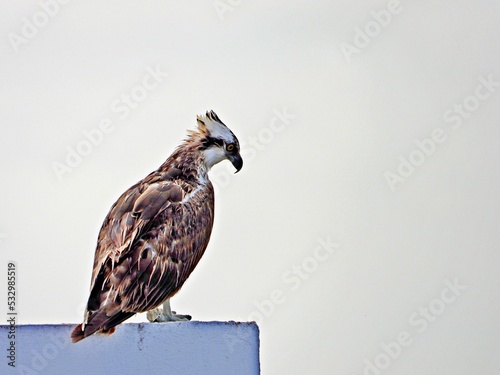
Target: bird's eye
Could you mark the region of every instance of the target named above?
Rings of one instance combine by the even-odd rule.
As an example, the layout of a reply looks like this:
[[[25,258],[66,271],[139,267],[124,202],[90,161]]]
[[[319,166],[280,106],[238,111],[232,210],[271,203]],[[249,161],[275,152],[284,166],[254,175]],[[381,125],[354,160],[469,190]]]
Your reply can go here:
[[[235,145],[233,144],[229,144],[226,146],[226,150],[229,152],[231,152],[235,151]]]

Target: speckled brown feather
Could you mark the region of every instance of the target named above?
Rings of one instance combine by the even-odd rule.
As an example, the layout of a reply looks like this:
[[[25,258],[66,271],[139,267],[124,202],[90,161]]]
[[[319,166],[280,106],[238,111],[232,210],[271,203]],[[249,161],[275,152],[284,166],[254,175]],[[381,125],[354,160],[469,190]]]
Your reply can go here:
[[[90,295],[83,324],[77,326],[72,333],[72,340],[76,342],[96,332],[112,333],[114,327],[136,313],[150,310],[158,306],[177,292],[198,263],[208,244],[213,224],[214,212],[214,192],[201,159],[199,150],[206,132],[203,122],[199,119],[198,132],[191,132],[189,137],[159,169],[128,189],[116,202],[105,219],[99,234],[93,269]]]

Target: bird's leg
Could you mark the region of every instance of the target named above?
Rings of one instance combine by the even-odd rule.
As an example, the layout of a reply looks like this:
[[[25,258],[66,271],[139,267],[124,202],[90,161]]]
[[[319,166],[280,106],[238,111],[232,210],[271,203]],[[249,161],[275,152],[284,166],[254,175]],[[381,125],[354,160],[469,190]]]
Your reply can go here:
[[[163,309],[159,308],[156,308],[147,312],[147,319],[151,322],[158,322],[181,321],[187,321],[191,320],[191,315],[186,315],[176,314],[175,310],[172,313],[170,306],[170,301],[168,298],[163,305]]]
[[[153,309],[148,311],[147,314],[147,318],[149,322],[155,322],[157,317],[161,315],[162,311],[160,307]]]

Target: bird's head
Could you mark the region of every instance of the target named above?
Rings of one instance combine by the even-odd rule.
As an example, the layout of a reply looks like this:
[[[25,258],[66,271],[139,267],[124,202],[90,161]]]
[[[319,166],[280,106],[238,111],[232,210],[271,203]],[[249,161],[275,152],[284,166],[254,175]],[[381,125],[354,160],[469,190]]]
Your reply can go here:
[[[197,116],[198,128],[197,134],[200,138],[201,145],[199,149],[203,153],[205,166],[209,169],[214,165],[223,160],[228,159],[236,169],[236,173],[242,169],[243,161],[240,155],[240,148],[238,140],[231,130],[225,125],[213,111],[207,111],[205,116]]]

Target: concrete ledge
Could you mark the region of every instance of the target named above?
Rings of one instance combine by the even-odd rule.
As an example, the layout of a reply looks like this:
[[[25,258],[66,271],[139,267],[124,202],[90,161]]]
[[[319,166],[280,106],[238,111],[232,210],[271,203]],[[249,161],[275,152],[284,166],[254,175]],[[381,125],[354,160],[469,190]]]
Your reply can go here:
[[[52,325],[21,325],[15,327],[15,368],[8,365],[10,340],[8,338],[9,326],[4,325],[0,326],[1,359],[0,366],[0,374],[20,374],[29,375],[48,374],[52,375],[85,374],[122,374],[139,375],[172,374],[176,375],[217,374],[255,375],[260,373],[259,354],[259,331],[256,323],[220,322],[193,322],[121,324],[112,336],[95,335],[75,344],[71,343],[69,336],[74,324]]]

